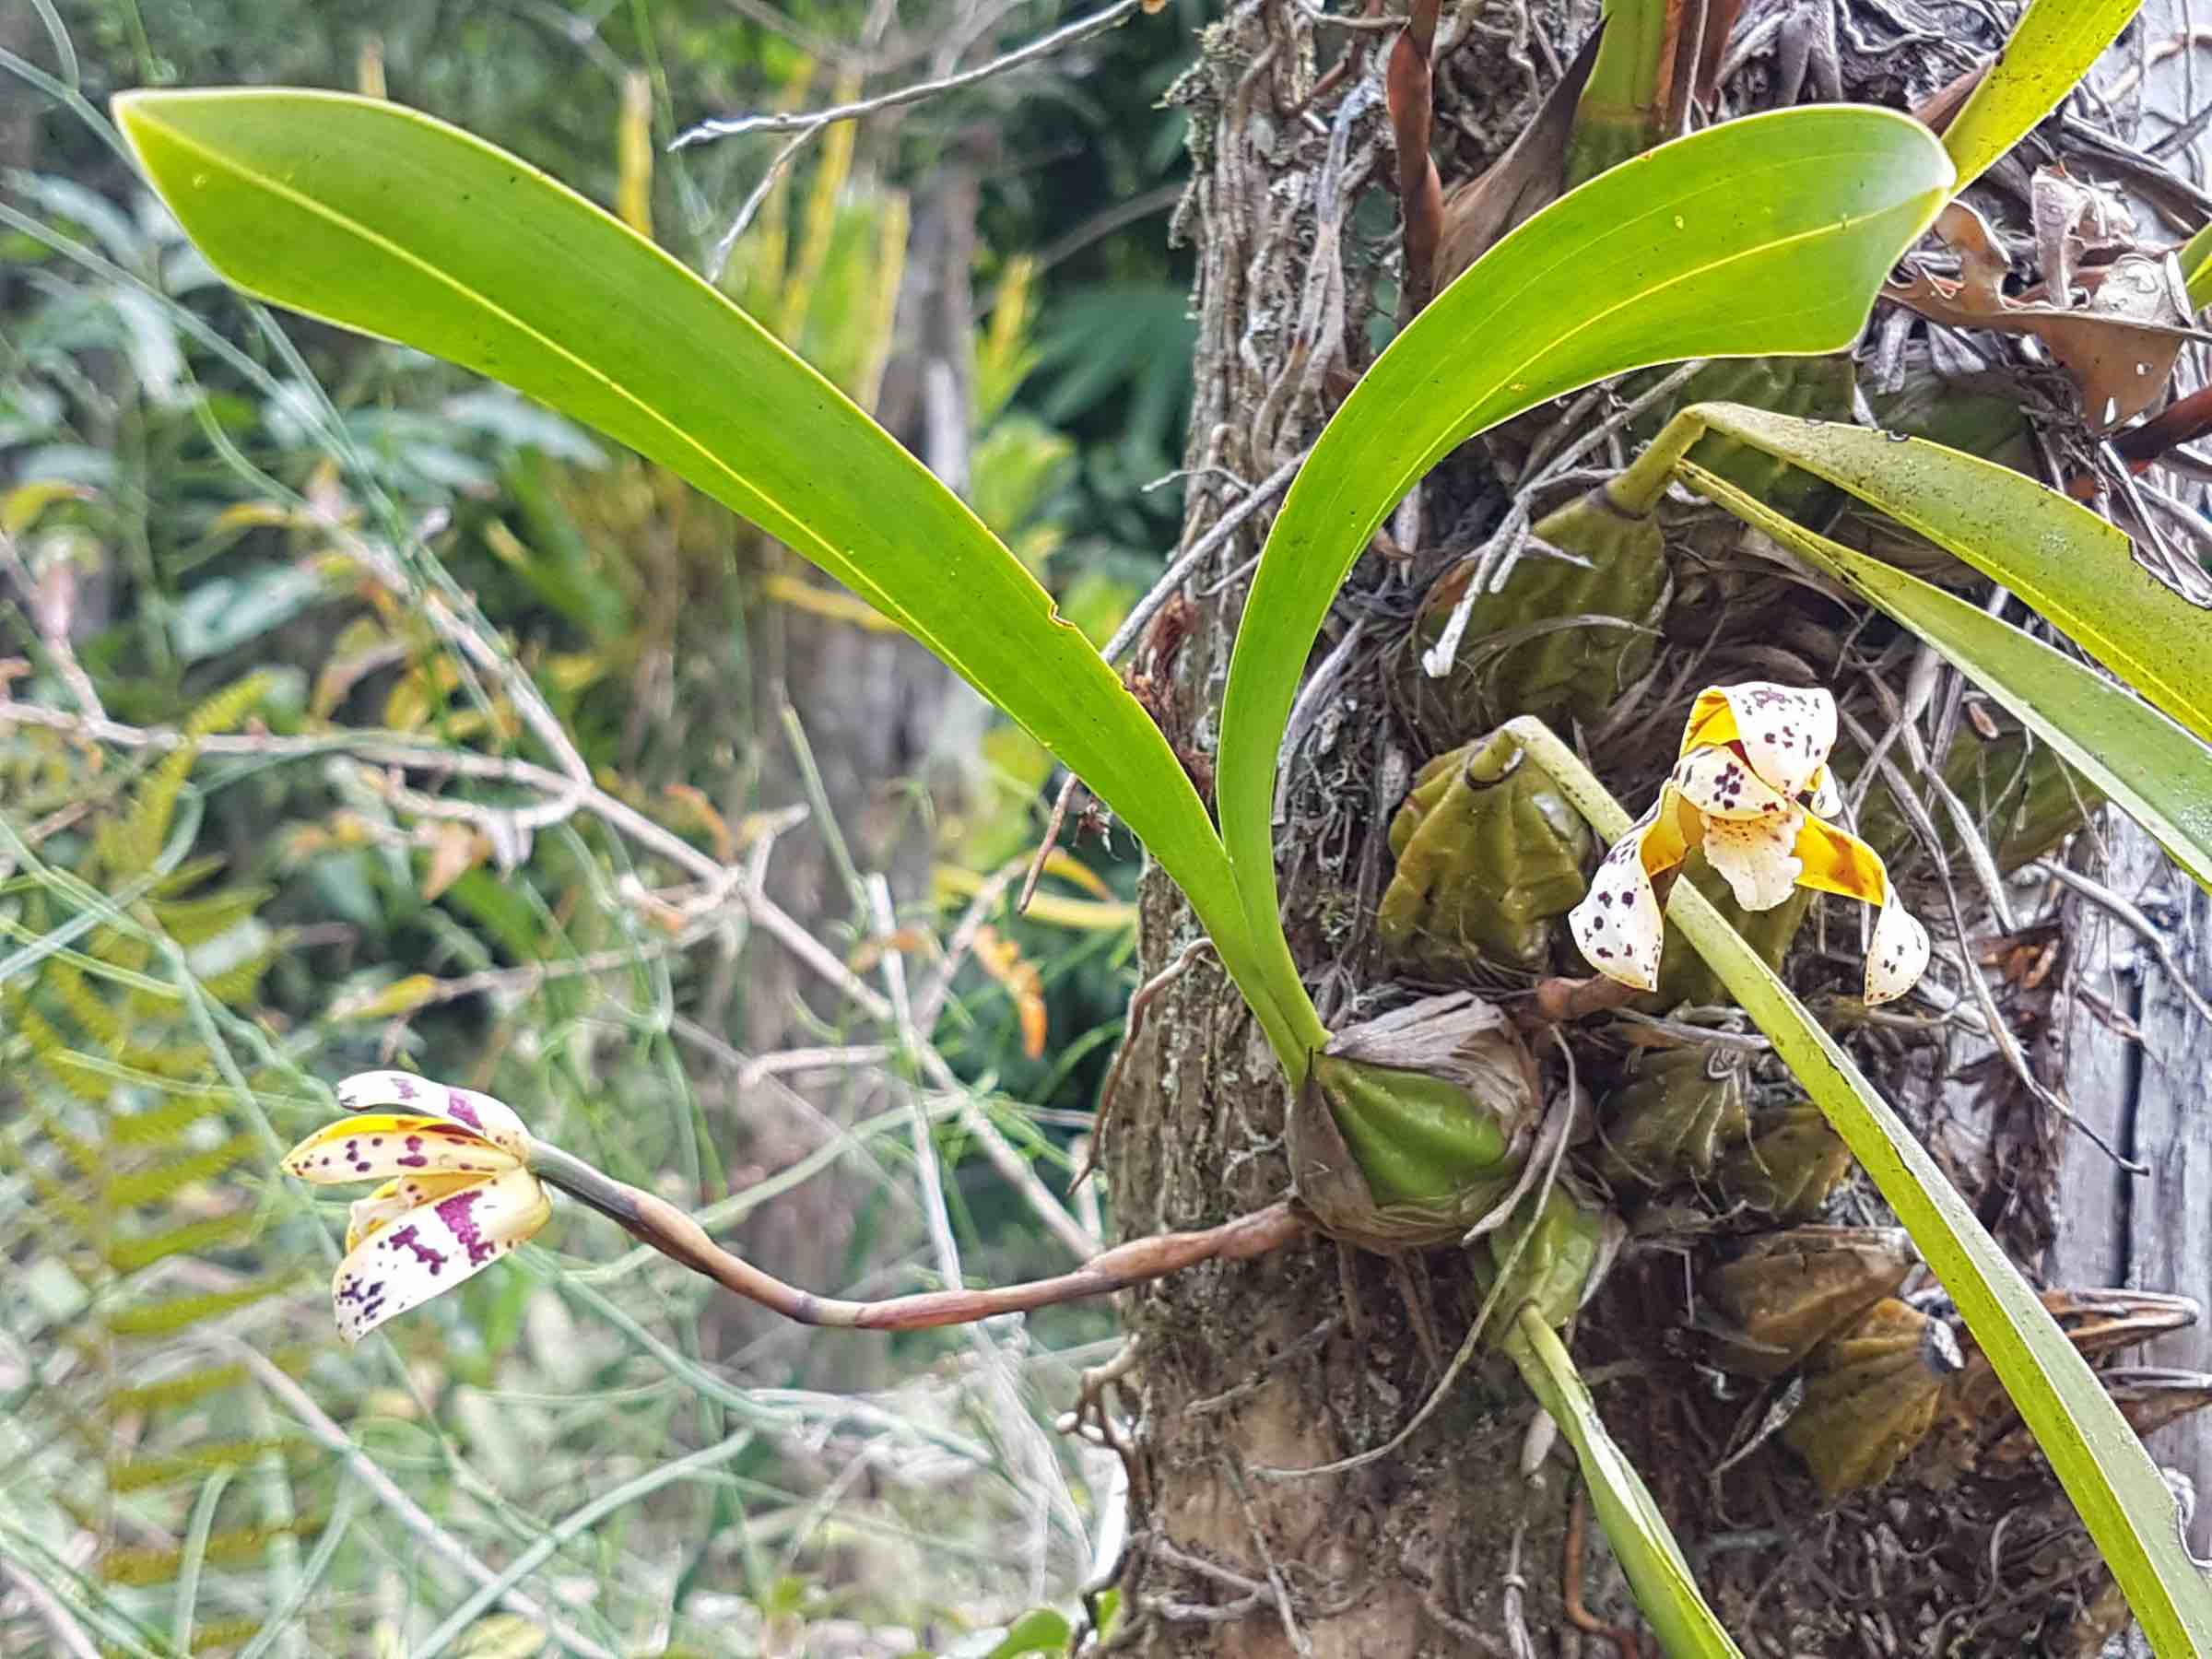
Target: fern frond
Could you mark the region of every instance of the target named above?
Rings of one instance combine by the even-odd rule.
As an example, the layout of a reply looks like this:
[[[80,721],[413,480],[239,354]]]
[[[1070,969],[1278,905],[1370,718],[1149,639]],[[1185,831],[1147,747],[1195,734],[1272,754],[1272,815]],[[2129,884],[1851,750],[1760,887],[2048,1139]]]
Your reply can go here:
[[[102,1197],[112,1209],[122,1211],[155,1203],[193,1183],[213,1178],[250,1156],[260,1144],[252,1134],[241,1134],[216,1147],[110,1179]]]
[[[58,1220],[64,1230],[75,1239],[89,1241],[97,1238],[104,1228],[104,1219],[91,1206],[70,1192],[65,1185],[31,1159],[18,1155],[5,1139],[0,1139],[0,1167],[12,1168],[27,1183],[39,1200],[33,1218],[50,1233],[56,1230],[52,1224]]]
[[[274,1453],[298,1456],[315,1450],[312,1442],[294,1437],[279,1437],[222,1441],[174,1455],[126,1459],[108,1465],[110,1491],[120,1493],[141,1491],[209,1475],[220,1469],[236,1469]]]
[[[92,991],[81,971],[72,963],[57,957],[49,962],[42,976],[43,982],[86,1033],[108,1049],[121,1048],[126,1039],[123,1019],[110,1005]]]
[[[172,939],[188,947],[217,938],[252,917],[273,894],[274,889],[265,886],[232,886],[200,899],[154,902],[150,907],[155,920]]]
[[[192,1125],[218,1110],[230,1098],[228,1087],[216,1085],[191,1085],[168,1088],[165,1103],[135,1112],[112,1114],[107,1126],[111,1144],[138,1148],[168,1145],[179,1140]],[[194,1060],[205,1057],[195,1050]]]
[[[244,677],[202,702],[185,721],[182,729],[185,737],[194,741],[230,729],[268,695],[276,684],[275,676],[264,670]]]
[[[193,1655],[236,1653],[262,1630],[263,1620],[242,1618],[210,1622],[194,1626],[191,1652]]]
[[[186,1295],[114,1311],[107,1315],[108,1329],[116,1335],[141,1336],[171,1335],[193,1324],[242,1309],[288,1288],[294,1277],[287,1272],[232,1290]]]
[[[107,1394],[105,1408],[114,1417],[181,1408],[212,1394],[247,1382],[252,1374],[242,1361],[203,1368],[165,1378],[156,1382],[117,1389]],[[319,1349],[297,1344],[266,1356],[271,1363],[289,1377],[302,1376]]]
[[[229,861],[221,854],[208,854],[186,859],[172,871],[160,878],[149,889],[149,895],[156,900],[173,900],[203,882],[224,867]]]
[[[225,1567],[253,1563],[278,1536],[310,1537],[323,1529],[328,1517],[318,1514],[281,1524],[231,1529],[211,1535],[206,1542],[204,1559],[207,1566]],[[171,1583],[177,1575],[183,1557],[181,1547],[131,1547],[110,1549],[98,1558],[95,1571],[109,1583],[135,1586]]]
[[[250,1002],[257,995],[261,980],[274,960],[276,951],[271,947],[220,972],[202,979],[200,982],[204,992],[224,1006],[235,1007]]]
[[[164,1230],[111,1242],[103,1253],[109,1267],[119,1276],[128,1276],[170,1256],[206,1251],[234,1244],[251,1233],[252,1211],[241,1210],[234,1214],[206,1218]]]
[[[136,792],[128,814],[104,824],[94,841],[97,861],[111,886],[120,886],[150,874],[168,835],[176,805],[198,754],[195,742],[170,752],[155,766]]]

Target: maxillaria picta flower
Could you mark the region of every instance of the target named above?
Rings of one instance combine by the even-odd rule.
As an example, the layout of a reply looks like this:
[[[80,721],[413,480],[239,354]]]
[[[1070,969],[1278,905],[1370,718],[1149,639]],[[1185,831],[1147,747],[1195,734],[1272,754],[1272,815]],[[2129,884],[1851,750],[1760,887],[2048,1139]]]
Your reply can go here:
[[[1760,682],[1701,691],[1688,719],[1676,768],[1652,807],[1610,851],[1569,921],[1577,946],[1600,974],[1643,991],[1656,989],[1665,923],[1652,878],[1677,866],[1696,845],[1750,912],[1773,909],[1799,887],[1856,898],[1878,908],[1865,968],[1865,1000],[1875,1005],[1901,996],[1920,978],[1929,957],[1928,935],[1901,906],[1880,857],[1861,840],[1828,821],[1842,806],[1827,763],[1837,732],[1836,706],[1830,692]]]
[[[913,1330],[963,1324],[1112,1292],[1207,1261],[1248,1259],[1304,1239],[1313,1222],[1286,1200],[1208,1229],[1128,1241],[1055,1277],[995,1288],[955,1288],[865,1302],[816,1296],[775,1278],[718,1245],[696,1219],[657,1195],[626,1184],[527,1132],[512,1108],[484,1094],[393,1070],[349,1077],[336,1087],[340,1105],[351,1113],[300,1143],[283,1160],[288,1172],[321,1185],[381,1181],[373,1194],[353,1204],[345,1256],[335,1277],[334,1299],[340,1335],[349,1343],[465,1279],[535,1235],[551,1214],[548,1187],[558,1187],[672,1260],[798,1324],[829,1327]]]
[[[533,1143],[512,1109],[488,1096],[394,1070],[350,1076],[336,1087],[338,1101],[350,1114],[307,1137],[283,1159],[286,1171],[318,1185],[379,1181],[382,1183],[351,1206],[346,1253],[334,1278],[334,1304],[340,1335],[352,1344],[386,1321],[453,1287],[535,1234],[551,1214],[551,1199],[529,1166]]]

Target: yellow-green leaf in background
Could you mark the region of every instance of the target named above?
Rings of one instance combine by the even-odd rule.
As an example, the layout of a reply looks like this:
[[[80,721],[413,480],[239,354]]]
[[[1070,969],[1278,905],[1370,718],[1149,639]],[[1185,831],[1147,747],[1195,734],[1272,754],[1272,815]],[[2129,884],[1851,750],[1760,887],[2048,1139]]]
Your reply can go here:
[[[2136,561],[2125,533],[2070,498],[2005,466],[1931,442],[1844,424],[1809,421],[1734,404],[1707,404],[1686,409],[1646,453],[1664,465],[1705,429],[1719,431],[1824,478],[1955,555],[2009,590],[2199,737],[2212,743],[2212,614],[2183,598]]]

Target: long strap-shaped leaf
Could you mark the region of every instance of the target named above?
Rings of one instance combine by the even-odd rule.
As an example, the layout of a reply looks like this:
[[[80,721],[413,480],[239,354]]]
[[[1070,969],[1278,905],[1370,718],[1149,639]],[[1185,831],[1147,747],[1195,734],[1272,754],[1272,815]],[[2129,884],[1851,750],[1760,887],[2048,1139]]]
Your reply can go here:
[[[1601,1524],[1644,1615],[1657,1632],[1670,1659],[1742,1659],[1741,1653],[1700,1593],[1693,1573],[1662,1512],[1630,1460],[1610,1435],[1564,1345],[1532,1305],[1524,1305],[1516,1317],[1516,1340],[1507,1344],[1531,1389],[1572,1444]]]
[[[1685,482],[1825,571],[1932,644],[2153,834],[2198,882],[2212,891],[2212,749],[2131,693],[2065,654],[1947,592],[1813,533],[1702,467],[1685,462],[1677,470]]]
[[[718,292],[620,222],[525,163],[446,124],[384,101],[298,90],[133,93],[116,100],[116,114],[150,179],[216,267],[240,288],[300,312],[418,347],[504,381],[658,460],[821,566],[915,635],[1087,781],[1183,887],[1280,1052],[1293,1057],[1326,1039],[1294,975],[1269,982],[1255,969],[1221,846],[1203,806],[1164,737],[1080,632],[1058,616],[1047,594],[956,496],[829,382]]]
[[[2003,52],[1945,133],[1944,143],[1957,168],[1959,190],[1974,181],[2064,100],[2133,18],[2143,0],[2034,0],[2008,39]]]
[[[2135,560],[2126,534],[2070,498],[2009,468],[1930,441],[1840,423],[1817,423],[1736,404],[1696,405],[1677,417],[1630,473],[1669,467],[1705,429],[1722,432],[1821,477],[1940,546],[2007,588],[2199,737],[2212,743],[2212,614],[2184,600]]]
[[[1724,982],[1874,1181],[1952,1299],[2059,1477],[2161,1659],[2202,1659],[2212,1653],[2212,1586],[2189,1557],[2173,1494],[2096,1375],[1924,1147],[1782,980],[1691,883],[1676,883],[1666,915]],[[1529,757],[1549,772],[1571,803],[1609,842],[1628,832],[1631,818],[1568,746],[1540,722],[1524,716],[1509,724]],[[1692,476],[1701,490],[1710,476]]]
[[[1431,303],[1368,371],[1305,461],[1269,536],[1242,618],[1227,688],[1218,764],[1218,812],[1256,947],[1282,952],[1270,820],[1277,748],[1307,659],[1335,592],[1394,502],[1451,448],[1508,418],[1606,376],[1683,358],[1816,353],[1841,348],[1857,336],[1888,270],[1938,211],[1953,175],[1947,156],[1924,126],[1888,111],[1834,105],[1787,111],[1727,124],[1658,147],[1569,193],[1501,241]]]

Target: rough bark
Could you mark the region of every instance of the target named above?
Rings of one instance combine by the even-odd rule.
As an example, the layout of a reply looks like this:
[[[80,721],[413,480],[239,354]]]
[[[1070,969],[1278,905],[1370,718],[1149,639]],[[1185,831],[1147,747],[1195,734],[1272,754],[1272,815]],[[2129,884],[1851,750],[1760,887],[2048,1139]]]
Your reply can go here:
[[[1573,1472],[1556,1455],[1528,1480],[1516,1473],[1532,1410],[1509,1369],[1478,1361],[1418,1431],[1356,1469],[1282,1476],[1386,1446],[1411,1420],[1473,1315],[1472,1286],[1453,1252],[1387,1261],[1319,1242],[1270,1259],[1184,1274],[1128,1299],[1131,1527],[1122,1568],[1127,1650],[1148,1654],[1632,1653],[1630,1639],[1578,1632],[1564,1612]],[[1624,1266],[1583,1324],[1577,1350],[1617,1435],[1639,1460],[1736,1639],[1754,1654],[2097,1653],[2115,1605],[2073,1515],[2039,1466],[1941,1478],[1923,1471],[1841,1506],[1828,1505],[1781,1447],[1760,1450],[1721,1484],[1707,1480],[1744,1400],[1716,1401],[1677,1342],[1686,1263],[1649,1254]],[[1200,64],[1177,92],[1192,110],[1196,181],[1178,227],[1198,245],[1200,338],[1185,546],[1311,439],[1367,354],[1371,277],[1395,248],[1350,212],[1392,167],[1376,79],[1359,66],[1318,99],[1315,29],[1304,7],[1250,0],[1205,35]],[[2090,911],[2066,900],[2063,922],[2078,942],[2055,1018],[2070,1035],[2054,1052],[2080,1112],[2157,1169],[2136,1183],[2047,1113],[1960,1072],[1976,1057],[1955,1044],[1907,1069],[1905,1099],[2017,1253],[2059,1282],[2177,1289],[2212,1302],[2211,1141],[2195,1106],[2211,1037],[2129,937],[2100,958]],[[1370,554],[1315,657],[1338,681],[1292,742],[1297,771],[1280,830],[1287,924],[1326,1018],[1385,982],[1367,924],[1389,858],[1382,832],[1419,753],[1380,704],[1371,659],[1419,596],[1411,565]],[[1288,1186],[1280,1074],[1229,983],[1202,955],[1154,1004],[1117,1106],[1104,1162],[1124,1234],[1206,1226],[1274,1200]],[[1549,9],[1470,6],[1446,17],[1436,79],[1444,150],[1487,160],[1518,130],[1591,19]],[[1162,722],[1179,745],[1210,747],[1244,572],[1270,516],[1259,512],[1192,582],[1194,626],[1134,665],[1171,692]],[[1393,527],[1397,551],[1487,533],[1480,454],[1448,461]],[[2181,929],[2177,969],[2203,983],[2205,903],[2115,829],[2113,886]],[[1894,105],[1918,90],[1894,55],[1862,50],[1888,13],[1818,11],[1852,90]],[[1144,897],[1144,971],[1165,968],[1197,931],[1173,888],[1154,873]],[[1635,1624],[1600,1544],[1587,1543],[1588,1602],[1604,1624]],[[2101,983],[2104,1002],[2143,1028],[2148,1064],[2074,993]],[[2212,1370],[2202,1327],[2148,1358]],[[2193,1472],[2205,1434],[2183,1427],[2153,1447]],[[1786,45],[1747,73],[1802,84]],[[1843,1219],[1880,1218],[1864,1192],[1842,1200]]]

